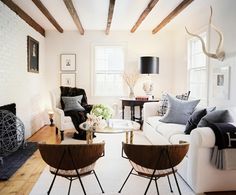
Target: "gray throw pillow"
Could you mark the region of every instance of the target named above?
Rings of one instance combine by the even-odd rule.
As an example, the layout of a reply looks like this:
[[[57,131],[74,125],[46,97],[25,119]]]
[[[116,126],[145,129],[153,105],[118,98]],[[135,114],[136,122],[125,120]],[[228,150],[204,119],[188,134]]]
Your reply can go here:
[[[198,125],[198,127],[204,127],[208,126],[209,123],[227,123],[232,122],[234,121],[228,110],[216,110],[214,111],[213,111],[208,114],[201,119]]]
[[[80,96],[75,96],[71,97],[67,96],[62,96],[62,99],[65,105],[64,111],[68,111],[73,110],[82,111],[86,110],[81,106],[81,101],[83,97],[83,95],[78,95]]]
[[[195,108],[200,101],[201,100],[191,100],[193,101],[180,100],[176,98],[169,95],[167,95],[168,99],[168,108],[167,113],[159,120],[162,122],[169,123],[186,124],[189,118],[193,112]]]
[[[160,101],[160,107],[158,111],[157,112],[158,116],[164,116],[167,111],[168,107],[168,102],[167,93],[163,93],[161,98]],[[177,95],[176,96],[177,99],[184,100],[188,100],[190,93],[190,91],[187,91],[189,92],[183,94]]]

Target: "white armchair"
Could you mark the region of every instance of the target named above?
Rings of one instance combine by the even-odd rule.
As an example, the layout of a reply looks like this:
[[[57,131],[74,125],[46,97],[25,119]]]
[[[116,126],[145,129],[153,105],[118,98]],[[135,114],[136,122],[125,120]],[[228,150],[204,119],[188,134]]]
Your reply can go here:
[[[60,88],[59,88],[51,91],[50,92],[52,107],[52,108],[54,112],[54,119],[56,128],[56,132],[58,135],[58,129],[60,130],[61,138],[62,141],[64,138],[64,131],[68,129],[75,129],[75,128],[72,121],[70,116],[65,116],[64,112],[61,107],[60,98],[61,95]]]

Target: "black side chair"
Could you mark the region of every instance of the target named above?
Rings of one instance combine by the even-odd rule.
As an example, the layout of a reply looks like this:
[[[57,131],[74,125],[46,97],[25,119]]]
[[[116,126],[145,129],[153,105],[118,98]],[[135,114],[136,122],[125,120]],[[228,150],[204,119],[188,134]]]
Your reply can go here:
[[[86,191],[82,182],[81,177],[90,174],[94,174],[101,190],[103,194],[104,192],[96,173],[94,169],[96,161],[101,157],[104,156],[104,147],[105,143],[83,144],[70,145],[60,144],[61,145],[53,144],[49,144],[39,143],[39,150],[43,159],[50,167],[50,173],[55,174],[47,194],[50,194],[52,188],[55,180],[57,176],[64,177],[70,181],[69,185],[68,194],[69,195],[70,193],[72,181],[76,179],[79,179],[81,185],[83,190],[84,195],[86,195]]]
[[[132,168],[119,191],[120,194],[123,188],[131,174],[134,175],[143,177],[149,179],[148,187],[147,185],[144,195],[146,195],[153,179],[156,185],[157,193],[159,195],[159,191],[157,181],[160,177],[168,176],[167,177],[170,188],[170,191],[173,192],[170,181],[169,177],[170,173],[174,175],[175,180],[179,193],[181,193],[178,182],[176,176],[177,169],[176,167],[183,159],[188,151],[189,145],[187,142],[175,145],[141,145],[127,144],[123,142],[122,145],[122,157],[128,159],[132,166]],[[125,152],[126,156],[123,156]]]

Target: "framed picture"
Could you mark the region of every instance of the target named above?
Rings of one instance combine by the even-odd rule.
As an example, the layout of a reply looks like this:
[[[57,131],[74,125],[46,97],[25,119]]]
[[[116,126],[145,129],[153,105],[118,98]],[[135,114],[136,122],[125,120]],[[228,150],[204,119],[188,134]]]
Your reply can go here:
[[[75,71],[76,69],[76,54],[61,54],[61,70],[64,71]]]
[[[230,79],[230,66],[223,66],[225,67],[215,68],[213,71],[213,97],[217,99],[221,99],[228,100],[229,98],[230,93],[229,95]]]
[[[28,64],[27,66],[28,72],[39,73],[39,42],[32,38],[33,37],[27,36],[27,58]]]
[[[62,73],[61,76],[61,86],[71,87],[75,87],[76,79],[76,74],[74,73]]]

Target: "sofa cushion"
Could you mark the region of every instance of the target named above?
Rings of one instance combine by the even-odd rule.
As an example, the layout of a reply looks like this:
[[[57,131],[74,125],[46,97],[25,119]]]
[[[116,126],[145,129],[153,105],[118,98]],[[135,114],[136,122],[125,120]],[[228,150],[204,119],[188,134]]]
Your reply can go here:
[[[198,127],[204,127],[208,126],[209,123],[225,123],[234,122],[234,121],[228,110],[216,110],[212,112],[211,112],[205,116],[201,119],[198,125]]]
[[[161,116],[150,116],[152,117],[148,117],[146,122],[155,129],[156,129],[157,126],[163,122],[159,121],[161,118]]]
[[[172,135],[179,134],[184,134],[185,126],[186,125],[171,123],[160,123],[156,128],[155,130],[163,136],[169,141],[169,140]]]
[[[169,104],[168,106],[168,110],[167,112],[160,121],[162,122],[169,123],[186,124],[188,120],[188,119],[193,112],[195,108],[200,101],[201,100],[194,100],[190,101],[180,100],[176,98],[169,95],[167,95]]]

